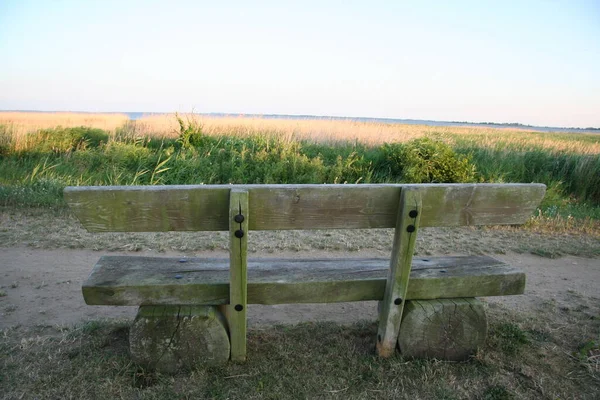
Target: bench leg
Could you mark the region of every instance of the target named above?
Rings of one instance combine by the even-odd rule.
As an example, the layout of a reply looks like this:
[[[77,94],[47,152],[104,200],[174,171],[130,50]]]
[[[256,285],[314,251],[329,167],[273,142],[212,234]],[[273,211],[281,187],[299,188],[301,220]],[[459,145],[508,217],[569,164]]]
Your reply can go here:
[[[214,306],[141,306],[130,330],[130,351],[133,361],[149,369],[167,373],[174,373],[182,369],[190,369],[199,365],[209,365],[225,363],[229,359],[230,351],[230,345],[223,314]]]
[[[421,210],[421,198],[417,191],[403,188],[401,192],[389,272],[383,299],[380,303],[379,322],[376,347],[379,355],[383,357],[389,357],[394,353],[401,323],[412,263],[412,259],[419,225]]]
[[[479,347],[485,343],[487,332],[487,320],[483,303],[473,298],[422,300],[408,301],[405,306],[403,318],[398,339],[398,344],[403,355],[408,357],[423,358],[434,358],[442,360],[459,361],[465,360],[475,353]]]
[[[231,349],[231,361],[241,362],[246,360],[247,302],[247,258],[249,210],[248,203],[248,190],[232,189],[230,195],[230,303],[226,314],[229,326]]]

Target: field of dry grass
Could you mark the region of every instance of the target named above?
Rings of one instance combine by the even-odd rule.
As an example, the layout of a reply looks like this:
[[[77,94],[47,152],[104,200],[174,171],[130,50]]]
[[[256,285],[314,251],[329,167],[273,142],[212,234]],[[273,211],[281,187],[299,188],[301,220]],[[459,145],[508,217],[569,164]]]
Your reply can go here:
[[[499,145],[517,148],[522,147],[533,147],[584,154],[600,154],[600,140],[589,141],[585,138],[598,139],[599,135],[589,134],[559,134],[530,132],[513,128],[451,127],[374,122],[362,122],[334,119],[270,119],[250,117],[211,117],[191,115],[183,115],[183,119],[190,119],[200,124],[206,134],[213,135],[233,134],[239,136],[250,136],[267,133],[290,139],[314,141],[320,143],[330,143],[354,141],[368,145],[379,145],[383,143],[405,142],[422,137],[431,136],[448,143],[452,143],[459,137],[475,142],[482,147],[494,148]],[[143,136],[176,137],[179,133],[179,125],[174,115],[153,115],[136,120],[134,124],[138,132]]]
[[[532,132],[513,128],[463,127],[440,127],[377,122],[360,122],[349,120],[329,119],[271,119],[241,116],[237,117],[218,117],[189,114],[181,114],[183,120],[190,120],[200,125],[205,134],[214,136],[227,135],[240,136],[273,135],[289,140],[306,140],[320,143],[357,142],[368,145],[378,145],[386,143],[406,142],[416,138],[432,136],[439,140],[452,144],[459,140],[471,142],[485,148],[537,148],[581,154],[600,154],[600,135],[579,133],[575,134],[546,133]],[[0,125],[14,137],[15,148],[19,148],[18,143],[26,140],[27,133],[50,128],[83,126],[103,129],[113,134],[120,129],[125,134],[138,137],[149,137],[172,138],[178,137],[180,128],[175,114],[148,115],[131,122],[126,114],[51,113],[25,112],[0,112]]]
[[[12,128],[12,131],[21,134],[42,129],[53,128],[58,126],[65,127],[71,127],[84,126],[98,128],[105,130],[112,131],[126,123],[130,119],[126,114],[112,113],[85,113],[63,112],[3,112],[0,112],[0,125],[6,125]]]
[[[28,135],[42,129],[50,129],[58,127],[69,128],[82,126],[96,128],[114,133],[118,128],[122,127],[130,120],[126,114],[110,113],[103,114],[97,113],[52,112],[10,112],[0,111],[0,134],[9,135],[3,140],[10,140],[14,149],[19,150],[26,149],[28,145]]]

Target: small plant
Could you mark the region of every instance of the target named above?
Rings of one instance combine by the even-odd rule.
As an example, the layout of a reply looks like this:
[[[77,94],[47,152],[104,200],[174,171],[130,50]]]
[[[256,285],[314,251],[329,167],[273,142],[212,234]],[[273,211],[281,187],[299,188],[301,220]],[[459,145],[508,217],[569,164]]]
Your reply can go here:
[[[499,385],[494,385],[496,386],[491,386],[486,389],[483,394],[483,400],[510,400],[515,397],[504,387]]]
[[[600,339],[598,340],[590,340],[580,345],[575,355],[582,362],[590,369],[594,371],[600,372]]]
[[[500,348],[504,352],[511,355],[517,354],[522,346],[531,343],[526,332],[520,329],[517,325],[510,323],[502,323],[493,330],[490,340],[492,346]]]
[[[0,290],[0,297],[4,297],[8,295],[7,294],[4,290]]]
[[[201,145],[203,136],[203,128],[202,124],[192,117],[187,116],[185,120],[176,112],[175,117],[179,126],[179,136],[178,141],[182,146],[184,148],[196,147]]]
[[[152,185],[156,185],[160,183],[161,183],[161,179],[158,175],[170,169],[170,167],[165,167],[166,164],[170,161],[172,156],[168,156],[168,157],[161,161],[162,156],[162,152],[159,156],[157,163],[152,172],[150,180],[150,184]]]

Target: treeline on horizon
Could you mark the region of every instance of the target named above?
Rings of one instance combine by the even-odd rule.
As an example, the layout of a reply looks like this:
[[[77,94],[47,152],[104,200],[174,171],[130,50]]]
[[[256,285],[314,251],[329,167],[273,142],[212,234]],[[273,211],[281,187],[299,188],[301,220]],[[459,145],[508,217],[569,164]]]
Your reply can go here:
[[[600,206],[600,157],[595,154],[581,154],[538,147],[522,148],[507,146],[503,148],[486,146],[466,137],[456,139],[452,145],[430,137],[421,137],[404,143],[364,144],[357,141],[322,143],[257,133],[244,137],[232,135],[206,135],[199,123],[179,118],[178,138],[137,137],[124,126],[113,133],[87,127],[43,129],[27,135],[27,146],[16,149],[6,129],[0,128],[0,206],[63,206],[62,189],[69,185],[116,185],[310,183],[375,183],[534,182],[545,183],[549,188],[544,205],[548,208],[572,204]]]

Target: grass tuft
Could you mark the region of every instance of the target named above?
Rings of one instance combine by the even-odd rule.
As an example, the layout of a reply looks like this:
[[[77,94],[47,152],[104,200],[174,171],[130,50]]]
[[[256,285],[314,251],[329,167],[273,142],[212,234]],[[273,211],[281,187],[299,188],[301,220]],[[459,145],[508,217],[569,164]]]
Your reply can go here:
[[[496,346],[504,352],[511,355],[517,354],[521,350],[524,345],[530,344],[530,340],[526,332],[520,329],[517,325],[510,323],[504,323],[492,328],[490,341],[492,342],[493,346]]]

